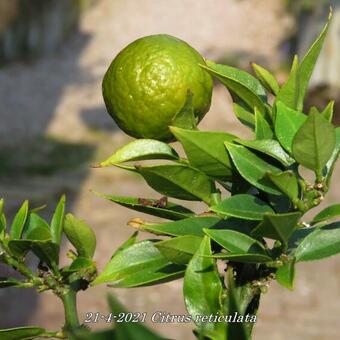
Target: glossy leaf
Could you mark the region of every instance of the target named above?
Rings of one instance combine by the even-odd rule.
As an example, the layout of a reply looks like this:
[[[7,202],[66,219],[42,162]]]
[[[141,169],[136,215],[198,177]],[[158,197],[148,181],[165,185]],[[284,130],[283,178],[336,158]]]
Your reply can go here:
[[[160,141],[149,139],[137,139],[125,145],[119,149],[111,156],[106,160],[100,163],[99,166],[103,167],[108,166],[124,163],[124,162],[145,160],[160,159],[164,159],[177,160],[179,157],[177,153],[171,146],[166,143]]]
[[[128,248],[133,245],[137,242],[138,231],[136,231],[125,241],[115,250],[111,257],[112,258],[120,252]]]
[[[54,212],[51,222],[51,229],[52,241],[58,245],[60,245],[61,240],[62,236],[64,222],[65,204],[65,195],[62,195],[62,196],[59,201]]]
[[[268,139],[272,139],[273,137],[273,132],[270,126],[264,117],[263,114],[258,111],[256,107],[255,110],[255,127],[256,139],[259,140]]]
[[[292,146],[294,137],[297,132],[307,119],[307,116],[302,113],[289,108],[282,102],[277,102],[276,107],[276,111],[275,132],[278,139],[283,148],[292,154]]]
[[[275,174],[269,173],[267,175],[268,177],[280,190],[282,192],[286,195],[294,202],[298,199],[299,191],[298,183],[298,179],[297,178],[293,172],[288,170],[288,171],[283,172]]]
[[[235,218],[228,218],[223,220],[216,216],[197,216],[195,217],[189,218],[173,222],[163,223],[162,224],[146,223],[145,222],[139,225],[138,229],[156,234],[157,235],[180,236],[188,235],[197,236],[203,236],[205,235],[203,231],[204,228],[221,229],[226,229],[239,230],[243,232],[248,233],[250,229],[254,227],[254,222],[256,226],[256,222],[243,220]]]
[[[94,233],[92,229],[83,221],[76,218],[71,214],[67,214],[65,217],[64,228],[64,232],[71,243],[75,248],[79,256],[91,258],[93,257],[96,247],[96,238]]]
[[[191,165],[208,175],[214,177],[222,177],[231,178],[232,174],[232,163],[224,145],[224,141],[231,141],[236,137],[230,134],[222,132],[198,131],[188,130],[172,127],[170,127],[171,132],[175,135],[176,139],[182,144],[188,159]]]
[[[221,221],[220,217],[210,216],[195,216],[197,217],[192,217],[173,222],[162,223],[162,224],[145,223],[141,226],[141,230],[161,235],[180,236],[190,235],[195,236],[204,236],[203,228],[208,228],[217,226]]]
[[[176,114],[172,121],[170,125],[181,128],[195,130],[197,127],[197,118],[195,117],[193,105],[193,93],[189,90],[188,89],[186,100],[183,106],[180,111]]]
[[[113,202],[121,205],[127,208],[140,212],[155,216],[171,220],[179,220],[187,218],[194,216],[194,212],[184,207],[168,201],[166,203],[163,207],[158,204],[159,201],[155,199],[145,198],[141,199],[130,197],[126,197],[110,195],[106,194],[96,193],[97,196],[104,198]]]
[[[287,261],[283,266],[278,268],[275,274],[275,277],[278,283],[284,287],[289,289],[292,290],[294,289],[295,269],[295,259],[292,260],[288,261]]]
[[[334,168],[340,152],[340,129],[338,126],[335,130],[336,134],[336,143],[333,152],[324,169],[324,174],[327,185],[329,185],[332,175]]]
[[[210,204],[211,196],[215,189],[212,181],[203,173],[195,169],[185,165],[164,165],[145,167],[137,167],[137,172],[142,175],[150,187],[151,187],[158,192],[164,195],[184,200],[197,201],[202,200],[208,204]]]
[[[304,238],[302,240],[297,247],[294,254],[296,258],[297,262],[306,261],[319,260],[340,253],[340,222],[331,225],[327,227],[325,226],[321,228],[316,228]]]
[[[258,241],[245,234],[232,230],[222,230],[204,229],[205,233],[212,239],[228,251],[223,258],[229,258],[228,256],[235,261],[240,260],[240,262],[265,262],[271,261],[271,258],[266,251],[263,245]],[[236,260],[232,256],[239,258]],[[242,261],[242,256],[245,259]]]
[[[252,67],[257,77],[265,88],[269,91],[273,93],[275,95],[277,95],[280,89],[280,87],[278,82],[274,75],[269,71],[261,66],[255,63],[252,63]]]
[[[212,253],[211,252],[210,240],[206,235],[203,239],[199,248],[189,263],[185,273],[183,289],[184,289],[184,298],[187,310],[194,320],[198,317],[206,315],[208,316],[219,313],[221,309],[220,301],[222,292],[222,284],[216,266],[215,260],[209,257]],[[196,324],[201,327],[212,330],[217,326],[212,323],[207,323],[197,322]]]
[[[281,102],[285,104],[285,106],[286,106],[292,109],[296,109],[297,107],[299,98],[298,97],[298,68],[299,64],[298,57],[299,56],[295,55],[293,61],[290,73],[288,78],[284,85],[281,88],[276,98],[276,103]]]
[[[146,240],[134,244],[116,254],[107,264],[99,275],[90,285],[96,285],[106,283],[113,287],[135,287],[143,285],[160,283],[169,280],[175,279],[181,276],[185,268],[181,266],[173,264],[164,257],[159,250],[155,247],[153,241]]]
[[[327,23],[317,39],[313,44],[306,54],[302,60],[300,65],[299,65],[297,73],[298,73],[298,96],[297,109],[301,111],[303,108],[304,97],[311,77],[325,40],[326,38],[330,23],[332,15],[331,11]]]
[[[265,213],[269,213],[273,212],[272,208],[264,202],[258,198],[254,196],[246,194],[237,194],[226,199],[214,206],[210,207],[210,210],[222,215],[227,216],[231,216],[243,219],[250,220],[262,220]]]
[[[277,214],[267,213],[265,214],[262,222],[250,233],[254,236],[270,238],[272,239],[281,241],[286,246],[290,237],[297,228],[298,226],[298,222],[301,216],[301,212],[293,212],[291,213]]]
[[[206,65],[200,65],[204,68],[212,75],[216,77],[222,83],[233,93],[248,105],[251,109],[258,108],[260,112],[265,113],[266,92],[265,90],[259,81],[248,73],[244,71],[228,66],[215,63],[211,61],[206,61]]]
[[[25,223],[27,218],[28,212],[28,202],[26,199],[22,205],[15,216],[10,229],[10,238],[13,239],[20,239],[22,234]]]
[[[242,106],[237,103],[233,103],[233,110],[235,115],[242,124],[250,128],[250,129],[255,130],[255,118],[254,114],[246,109]]]
[[[333,119],[334,107],[334,100],[333,100],[331,101],[330,101],[323,111],[321,113],[325,119],[331,123]]]
[[[163,256],[167,258],[170,262],[181,265],[187,264],[198,249],[202,241],[202,237],[195,236],[189,235],[182,236],[176,237],[158,242],[154,244],[157,249],[161,252]]]
[[[280,193],[274,185],[265,176],[268,172],[277,173],[281,171],[280,169],[266,162],[250,151],[246,147],[239,145],[229,143],[225,143],[228,151],[233,161],[235,166],[239,172],[241,176],[254,186],[266,192],[274,194],[279,195]]]
[[[340,216],[340,204],[334,204],[324,209],[315,216],[312,221],[312,224],[314,224],[325,221],[330,220],[336,217]]]
[[[73,272],[82,270],[86,270],[92,267],[94,267],[94,263],[91,259],[84,257],[80,257],[77,257],[71,264],[68,269],[69,272]]]
[[[34,240],[40,241],[40,240],[44,241],[47,240],[51,240],[51,234],[50,230],[45,227],[41,225],[36,225],[35,227],[28,231],[26,235],[26,239],[29,240],[36,241]]]
[[[40,216],[37,213],[31,212],[28,215],[23,229],[22,236],[23,239],[27,238],[27,234],[31,234],[36,228],[40,229],[44,229],[42,232],[41,237],[43,237],[44,238],[39,238],[39,233],[40,232],[36,233],[37,237],[37,239],[51,239],[51,232],[50,227],[46,220],[45,220]],[[32,236],[29,238],[34,239],[35,236]]]
[[[245,140],[237,139],[236,142],[251,149],[258,151],[267,155],[275,159],[285,166],[290,166],[296,161],[291,157],[289,156],[281,146],[278,141],[272,139],[252,140]]]
[[[45,329],[38,327],[15,327],[17,328],[1,329],[0,330],[0,339],[3,340],[9,340],[32,339],[41,335],[45,333]]]
[[[335,129],[321,114],[312,113],[307,119],[297,132],[293,140],[292,150],[294,157],[297,161],[299,163],[309,169],[316,171],[317,173],[321,173],[322,169],[330,158],[335,148],[336,140]]]
[[[160,336],[143,325],[142,323],[138,322],[130,321],[132,322],[116,322],[114,330],[114,336],[109,337],[106,339],[121,340],[167,340]],[[128,315],[129,313],[119,302],[111,293],[108,297],[108,300],[111,312],[115,315]]]

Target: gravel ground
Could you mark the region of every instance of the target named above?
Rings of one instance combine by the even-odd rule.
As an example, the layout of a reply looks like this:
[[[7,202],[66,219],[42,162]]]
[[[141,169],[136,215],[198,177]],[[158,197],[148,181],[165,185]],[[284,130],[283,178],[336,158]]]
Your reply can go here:
[[[29,64],[14,64],[0,70],[0,96],[1,108],[0,145],[9,145],[14,154],[20,154],[13,162],[15,166],[0,178],[0,187],[11,211],[26,197],[36,204],[47,202],[52,206],[63,191],[68,193],[68,208],[94,226],[97,235],[98,249],[94,258],[101,269],[115,248],[133,232],[125,225],[129,218],[136,217],[136,213],[97,198],[89,190],[129,195],[154,196],[152,190],[147,188],[139,178],[125,173],[118,169],[89,169],[90,163],[103,158],[130,139],[117,130],[105,111],[101,95],[101,78],[115,54],[129,42],[141,36],[156,33],[166,33],[175,35],[187,41],[207,57],[216,60],[222,59],[228,54],[249,54],[252,58],[274,64],[278,59],[278,47],[287,31],[292,29],[291,19],[284,15],[279,1],[261,0],[245,1],[217,0],[213,1],[181,0],[166,1],[139,0],[102,0],[86,13],[81,23],[80,33],[64,46],[63,50],[59,53]],[[339,332],[340,258],[332,258],[321,263],[299,265],[295,292],[289,292],[274,284],[263,297],[262,306],[254,339],[269,340],[279,340],[289,338],[293,340],[326,340],[337,339]],[[62,325],[62,308],[49,293],[37,296],[31,291],[21,292],[13,289],[0,292],[3,307],[0,311],[0,328],[25,324],[34,324],[53,329]],[[182,299],[182,280],[154,287],[113,291],[131,311],[145,311],[150,315],[157,310],[166,311],[172,314],[186,314]],[[37,149],[30,147],[42,132],[52,140],[61,160],[70,156],[66,152],[76,146],[87,149],[88,156],[85,160],[71,157],[72,168],[61,168],[46,175],[36,169],[30,176],[25,173],[28,164],[38,156],[51,151],[41,147]],[[225,89],[219,86],[215,88],[211,111],[201,124],[202,129],[225,130],[247,137],[250,133],[236,121],[232,114],[229,95]],[[105,297],[112,289],[99,287],[80,294],[79,301],[80,319],[84,319],[86,311],[107,313]],[[194,339],[191,331],[192,325],[180,324],[149,324],[163,334],[174,339]],[[335,188],[329,194],[328,203],[339,200],[339,191]],[[338,183],[340,174],[338,170],[334,182]],[[92,327],[104,327],[103,323]]]

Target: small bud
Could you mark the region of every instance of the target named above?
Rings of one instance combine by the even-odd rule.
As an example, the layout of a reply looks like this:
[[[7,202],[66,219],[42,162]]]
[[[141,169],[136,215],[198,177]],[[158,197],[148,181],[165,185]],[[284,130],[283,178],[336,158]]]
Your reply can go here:
[[[142,229],[143,229],[143,224],[144,226],[145,222],[143,219],[139,218],[133,218],[126,224],[129,226],[139,230]]]
[[[315,189],[319,190],[323,189],[323,184],[321,183],[316,183],[314,187]]]

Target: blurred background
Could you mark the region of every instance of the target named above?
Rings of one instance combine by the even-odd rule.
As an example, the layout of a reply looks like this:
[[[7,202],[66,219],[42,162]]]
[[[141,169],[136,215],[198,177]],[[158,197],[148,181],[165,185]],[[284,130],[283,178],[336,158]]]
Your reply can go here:
[[[0,196],[6,199],[6,213],[11,217],[24,199],[29,199],[34,207],[48,203],[44,213],[49,217],[62,192],[67,194],[67,209],[88,222],[96,231],[98,248],[95,257],[100,269],[106,263],[115,248],[133,232],[125,223],[139,214],[97,198],[90,190],[121,195],[159,197],[140,178],[117,169],[91,169],[90,165],[109,156],[112,152],[129,140],[117,127],[106,112],[101,93],[101,80],[112,59],[124,46],[141,36],[159,33],[171,34],[185,40],[207,58],[248,70],[251,60],[273,69],[281,83],[285,80],[294,53],[303,54],[320,31],[328,15],[329,1],[317,0],[223,0],[0,0]],[[269,340],[327,340],[340,338],[340,257],[317,263],[299,265],[295,292],[289,292],[274,284],[264,296],[254,339]],[[18,290],[14,289],[0,289],[0,328],[34,324],[54,330],[63,324],[63,308],[51,293],[44,293],[39,296],[30,290]],[[322,109],[332,97],[336,99],[336,125],[340,122],[340,1],[333,0],[334,18],[325,47],[312,80],[312,85],[305,107],[314,105]],[[132,311],[148,312],[165,311],[174,314],[186,314],[182,296],[182,280],[153,287],[134,289],[117,289],[113,292]],[[233,117],[230,96],[224,87],[217,85],[214,91],[212,107],[201,125],[201,129],[226,130],[247,137],[250,132]],[[79,294],[79,320],[84,320],[86,311],[107,313],[106,294],[113,289],[100,286]],[[148,324],[162,334],[174,339],[194,339],[190,324]],[[324,205],[340,200],[339,181],[339,165],[333,179],[333,187]],[[11,275],[8,269],[0,266],[0,276]],[[68,250],[69,246],[65,241],[63,249]],[[99,323],[93,327],[105,327]]]

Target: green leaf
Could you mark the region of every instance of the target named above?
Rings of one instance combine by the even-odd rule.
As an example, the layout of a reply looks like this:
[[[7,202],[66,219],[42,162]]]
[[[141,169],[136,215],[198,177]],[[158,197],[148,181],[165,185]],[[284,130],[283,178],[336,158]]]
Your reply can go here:
[[[94,233],[92,229],[83,221],[76,218],[70,213],[65,216],[64,228],[64,232],[70,242],[75,248],[80,256],[91,258],[93,257],[96,247],[96,238]]]
[[[297,247],[294,254],[297,262],[306,261],[318,260],[332,256],[340,253],[340,222],[331,225],[320,228],[316,228],[304,238],[302,240]]]
[[[140,198],[126,197],[110,195],[106,194],[96,193],[97,196],[101,197],[123,206],[130,209],[151,215],[171,220],[178,220],[183,219],[194,216],[194,212],[184,207],[168,201],[164,204],[164,207],[160,205],[159,200],[147,198]]]
[[[256,139],[259,140],[268,139],[272,139],[273,137],[273,132],[270,126],[264,117],[263,114],[258,111],[256,107],[255,108],[255,127]]]
[[[292,146],[294,137],[299,129],[305,122],[307,120],[307,116],[302,113],[289,108],[282,102],[278,101],[276,105],[276,113],[275,130],[276,136],[283,147],[290,153],[292,153]]]
[[[46,240],[42,241],[32,241],[30,247],[30,248],[35,255],[43,262],[47,264],[50,268],[55,269],[57,268],[58,262],[58,257],[59,249],[57,245],[55,244],[50,240]]]
[[[22,234],[26,219],[27,219],[28,211],[28,202],[26,199],[22,205],[15,216],[10,229],[10,238],[13,239],[20,239]]]
[[[333,119],[334,107],[334,100],[333,100],[331,101],[330,101],[323,111],[321,113],[325,119],[331,123]]]
[[[208,60],[205,65],[201,65],[201,67],[205,68],[209,73],[217,78],[222,83],[233,93],[248,105],[251,109],[258,108],[261,113],[265,113],[266,91],[258,80],[246,72],[229,66],[218,64]]]
[[[273,93],[275,95],[277,95],[280,89],[279,83],[275,77],[271,72],[266,69],[255,63],[252,63],[252,67],[257,77],[265,88],[269,91]]]
[[[254,114],[246,109],[242,106],[237,103],[233,103],[233,110],[236,116],[241,123],[249,128],[253,130],[255,130],[255,118]]]
[[[37,239],[51,239],[51,234],[50,227],[46,220],[45,220],[36,213],[32,212],[31,211],[28,215],[23,229],[22,236],[23,239],[27,238],[27,234],[29,234],[33,232],[36,228],[43,229],[45,230],[41,232],[44,234],[40,235],[44,238],[39,238],[39,233],[37,233]],[[35,236],[33,236],[34,237],[30,239],[34,239]]]
[[[306,54],[300,64],[297,71],[298,75],[298,96],[297,109],[302,112],[303,107],[304,97],[311,77],[322,48],[327,34],[332,16],[332,10],[329,15],[328,21],[324,28],[317,39]]]
[[[241,176],[254,186],[266,192],[278,195],[281,194],[273,184],[265,176],[268,172],[277,173],[282,171],[280,169],[266,162],[250,151],[246,147],[229,143],[225,143],[226,146],[233,161],[235,166],[239,172]]]
[[[36,241],[40,241],[51,240],[51,234],[50,230],[40,225],[36,225],[33,229],[29,230],[26,235],[26,239],[29,240]]]
[[[266,203],[254,196],[246,194],[237,194],[226,199],[221,202],[217,205],[210,207],[210,210],[222,215],[227,216],[231,216],[243,219],[250,220],[262,220],[265,213],[269,213],[273,212],[272,208],[266,204]]]
[[[118,150],[111,156],[106,160],[100,163],[99,166],[102,167],[109,166],[131,161],[147,160],[158,159],[165,159],[176,160],[180,158],[177,153],[172,147],[165,143],[160,141],[149,139],[137,139],[127,144]]]
[[[232,230],[222,230],[204,229],[205,233],[212,239],[229,252],[225,253],[218,254],[217,256],[241,262],[254,263],[267,262],[272,260],[262,244],[258,241],[245,234]]]
[[[65,195],[62,195],[57,205],[52,218],[51,223],[51,229],[52,241],[58,245],[60,245],[61,240],[62,236],[64,222],[65,202]]]
[[[210,216],[197,216],[188,218],[177,221],[158,224],[150,223],[143,223],[140,227],[141,230],[149,232],[160,235],[179,236],[191,235],[194,236],[204,236],[203,228],[207,228],[216,227],[221,221],[220,217]]]
[[[191,165],[208,175],[214,177],[231,178],[232,174],[232,163],[224,145],[224,141],[231,141],[236,137],[230,134],[222,132],[198,131],[179,129],[181,128],[170,127],[171,132],[175,135],[176,139],[182,144],[189,161]]]
[[[340,216],[340,204],[334,204],[324,209],[315,216],[312,221],[312,224],[314,224],[325,221],[330,220],[336,217]]]
[[[296,161],[290,157],[276,140],[269,139],[255,140],[244,140],[236,139],[236,142],[251,149],[258,151],[267,155],[275,159],[285,166],[290,166]]]
[[[287,261],[283,266],[278,268],[275,274],[275,277],[278,283],[284,287],[289,289],[292,290],[294,289],[295,269],[295,259],[292,260],[288,261]]]
[[[181,236],[172,238],[171,239],[165,240],[155,243],[155,245],[162,254],[165,257],[171,262],[176,264],[183,265],[187,264],[198,249],[202,241],[202,237],[194,236],[190,235]]]
[[[146,327],[140,322],[136,323],[134,320],[130,322],[115,322],[114,335],[113,337],[109,337],[106,339],[123,340],[167,340],[160,336]],[[110,307],[111,312],[115,315],[128,315],[129,313],[119,302],[112,294],[108,294],[108,299]]]
[[[298,181],[297,177],[296,176],[292,171],[289,170],[287,171],[275,174],[269,173],[267,175],[270,180],[286,195],[294,202],[298,199],[299,192]]]
[[[4,206],[4,199],[0,199],[0,240],[1,240],[5,237],[6,229],[6,220],[3,208]]]
[[[117,338],[117,332],[113,329],[108,329],[96,331],[90,331],[89,329],[85,328],[80,328],[75,330],[69,331],[68,332],[71,336],[72,334],[72,340],[124,340],[124,338],[122,339]]]
[[[288,78],[286,82],[281,88],[276,98],[276,103],[281,102],[285,104],[288,107],[292,109],[296,109],[297,108],[298,98],[298,68],[299,64],[297,55],[295,55],[293,61],[290,73]]]
[[[340,152],[340,129],[338,126],[335,130],[336,134],[336,144],[332,154],[326,165],[324,169],[324,174],[327,185],[329,186],[333,171]]]
[[[313,170],[320,174],[323,168],[331,156],[334,150],[336,142],[336,136],[334,127],[321,115],[314,113],[312,113],[297,132],[294,138],[292,147],[293,155],[297,162],[309,169]]]
[[[197,129],[197,120],[194,113],[193,102],[193,93],[189,90],[188,89],[186,100],[182,108],[175,116],[172,121],[170,125],[181,128],[185,129],[189,129],[193,130]]]
[[[94,262],[90,259],[85,257],[81,257],[81,256],[75,259],[68,268],[67,271],[72,272],[80,271],[82,270],[86,270],[90,268],[94,267]]]
[[[158,249],[154,246],[154,242],[147,240],[134,244],[118,253],[111,259],[98,276],[91,284],[92,286],[104,283],[108,283],[113,287],[135,287],[150,284],[154,284],[175,279],[181,276],[184,271],[185,267],[173,264],[166,259]]]
[[[0,336],[1,340],[11,340],[28,339],[32,339],[39,336],[43,334],[47,331],[45,329],[38,327],[17,327],[15,328],[5,329],[1,329],[0,332]]]
[[[226,229],[239,230],[248,233],[250,229],[254,227],[255,222],[242,220],[235,218],[228,218],[223,220],[216,216],[197,216],[173,222],[157,224],[151,223],[146,223],[143,221],[138,221],[138,229],[158,235],[179,236],[191,235],[194,236],[199,236],[201,237],[205,235],[203,231],[204,228],[221,229]]]
[[[0,277],[0,288],[4,288],[20,286],[21,282],[16,279],[10,278],[8,278]]]
[[[286,246],[290,237],[298,227],[298,222],[301,216],[301,212],[291,212],[293,213],[276,214],[266,213],[262,222],[253,230],[251,234],[262,238],[264,237],[272,239],[281,241]]]
[[[199,320],[195,319],[205,315],[207,316],[219,313],[221,309],[221,304],[222,284],[216,266],[215,260],[209,257],[212,253],[211,252],[210,240],[206,235],[203,239],[199,248],[189,263],[185,273],[183,289],[184,289],[184,298],[187,310],[192,317],[195,323],[205,329],[212,330],[219,326],[212,323],[203,323]]]
[[[228,266],[226,275],[226,279],[228,288],[228,294],[224,305],[228,315],[232,315],[236,313],[238,315],[246,315],[246,307],[250,307],[250,314],[254,313],[256,316],[256,306],[259,302],[256,303],[253,296],[254,296],[253,289],[247,285],[241,286],[237,285],[236,280],[234,276],[234,271],[232,267]],[[244,322],[232,322],[227,324],[227,333],[229,339],[246,340],[250,340],[252,336],[248,334],[252,331],[247,330],[247,324]],[[246,306],[244,306],[244,302],[246,302]]]
[[[50,239],[43,239],[39,240],[35,239],[28,240],[10,240],[8,244],[9,248],[16,256],[21,257],[25,256],[31,250],[40,260],[48,265],[52,269],[56,269],[58,264],[58,257],[59,249],[57,245],[53,243]],[[46,230],[42,228],[38,228],[34,231],[38,233],[40,231],[42,232]],[[46,237],[46,235],[42,235],[41,238]]]
[[[136,231],[124,242],[115,250],[111,257],[112,258],[120,252],[128,248],[133,245],[137,242],[138,231]]]
[[[205,174],[195,169],[185,165],[164,165],[145,167],[137,167],[136,169],[138,173],[142,175],[150,187],[151,187],[158,192],[164,195],[184,200],[197,201],[202,200],[208,204],[210,204],[211,194],[215,191],[214,184]]]

